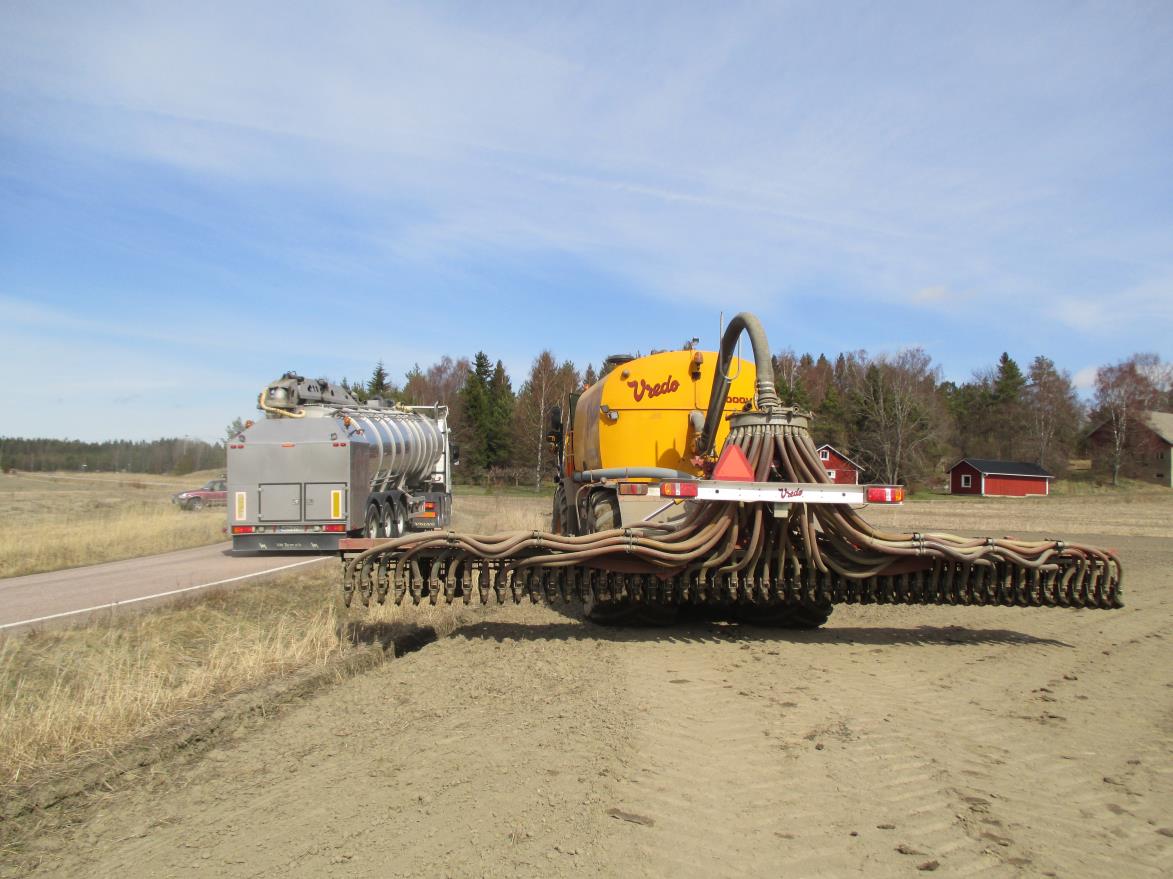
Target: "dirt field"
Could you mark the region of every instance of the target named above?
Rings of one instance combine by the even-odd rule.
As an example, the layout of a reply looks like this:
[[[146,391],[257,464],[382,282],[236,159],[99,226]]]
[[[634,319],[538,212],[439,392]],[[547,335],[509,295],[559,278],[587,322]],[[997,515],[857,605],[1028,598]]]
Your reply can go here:
[[[877,523],[951,527],[965,532],[1095,534],[1125,558],[1127,609],[1115,612],[978,608],[838,607],[827,629],[805,634],[703,624],[664,630],[607,630],[541,605],[491,610],[450,637],[247,724],[210,751],[145,767],[135,781],[96,797],[64,827],[50,819],[31,849],[11,858],[6,875],[181,876],[735,876],[948,875],[1118,877],[1173,875],[1173,564],[1171,494],[1147,493],[1090,510],[1084,499],[979,503],[938,500],[867,515]]]

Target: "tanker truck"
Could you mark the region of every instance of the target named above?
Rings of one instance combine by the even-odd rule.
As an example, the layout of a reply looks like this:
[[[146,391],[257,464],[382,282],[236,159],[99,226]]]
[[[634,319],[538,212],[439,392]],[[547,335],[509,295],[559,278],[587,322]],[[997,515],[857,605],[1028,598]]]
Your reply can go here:
[[[257,400],[263,416],[229,439],[227,451],[228,528],[236,551],[318,551],[338,549],[340,537],[385,538],[446,527],[450,523],[452,454],[447,407],[392,404],[376,399],[360,403],[350,392],[323,379],[308,379],[291,371],[267,386]]]

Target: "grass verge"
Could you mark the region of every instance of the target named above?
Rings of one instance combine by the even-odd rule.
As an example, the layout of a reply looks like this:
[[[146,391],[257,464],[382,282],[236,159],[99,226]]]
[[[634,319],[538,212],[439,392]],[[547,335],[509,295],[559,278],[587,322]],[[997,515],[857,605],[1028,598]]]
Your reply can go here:
[[[224,508],[189,513],[179,510],[170,500],[172,494],[201,483],[192,476],[181,478],[134,474],[101,474],[24,473],[0,475],[0,578],[31,574],[194,547],[223,541]]]
[[[0,578],[19,576],[155,554],[224,542],[224,511],[210,510],[189,513],[155,504],[146,504],[39,523],[28,527],[0,529]]]
[[[102,761],[129,744],[186,721],[190,712],[307,669],[326,668],[364,647],[338,641],[333,591],[337,587],[335,567],[320,571],[282,576],[243,588],[214,592],[154,610],[117,615],[82,625],[5,637],[0,642],[0,783],[11,792],[59,774],[75,773],[79,765]],[[389,645],[396,637],[428,628],[442,635],[451,630],[463,609],[384,607],[373,611],[359,626],[359,640]]]

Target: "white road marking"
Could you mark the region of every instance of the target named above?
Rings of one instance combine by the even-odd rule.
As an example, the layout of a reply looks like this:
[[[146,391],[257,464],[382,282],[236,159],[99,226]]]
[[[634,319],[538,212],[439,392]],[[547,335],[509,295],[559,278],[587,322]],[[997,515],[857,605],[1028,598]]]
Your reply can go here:
[[[169,591],[109,603],[0,625],[0,630],[106,609],[113,608],[157,598],[161,598],[247,579],[325,560],[331,557],[325,556],[301,561],[257,572]]]

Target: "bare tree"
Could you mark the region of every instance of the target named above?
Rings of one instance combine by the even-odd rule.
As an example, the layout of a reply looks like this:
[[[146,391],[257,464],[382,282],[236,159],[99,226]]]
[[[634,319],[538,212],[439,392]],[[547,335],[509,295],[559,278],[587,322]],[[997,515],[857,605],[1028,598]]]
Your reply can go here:
[[[1107,427],[1109,461],[1113,485],[1117,485],[1121,468],[1126,458],[1132,438],[1132,426],[1144,410],[1156,408],[1161,402],[1163,394],[1160,384],[1168,371],[1156,354],[1137,354],[1117,364],[1099,368],[1096,377],[1095,413],[1103,426]]]
[[[923,349],[913,348],[892,356],[881,356],[870,360],[863,369],[853,372],[854,380],[850,399],[854,432],[852,448],[864,466],[890,484],[927,478],[932,468],[932,456],[940,437],[946,416],[936,391],[939,371]]]
[[[514,412],[514,423],[519,465],[533,467],[535,491],[540,489],[546,456],[546,439],[550,414],[554,406],[562,403],[566,396],[578,388],[580,379],[578,371],[569,360],[559,365],[550,350],[544,350],[534,359],[529,376],[518,394]]]
[[[1058,370],[1052,360],[1040,355],[1035,358],[1030,367],[1024,396],[1029,416],[1027,425],[1035,459],[1038,464],[1058,472],[1065,471],[1083,411],[1069,373]]]

